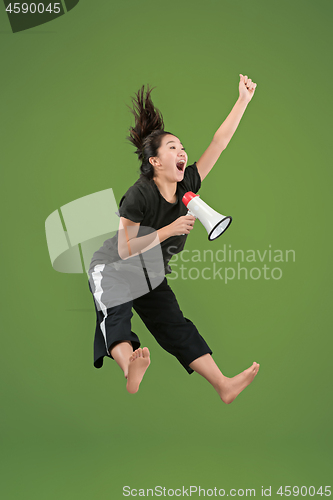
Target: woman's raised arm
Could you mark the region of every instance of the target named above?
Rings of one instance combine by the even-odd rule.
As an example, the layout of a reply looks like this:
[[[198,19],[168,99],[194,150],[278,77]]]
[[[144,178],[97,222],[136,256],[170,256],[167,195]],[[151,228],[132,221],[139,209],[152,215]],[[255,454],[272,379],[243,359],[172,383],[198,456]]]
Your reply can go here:
[[[227,146],[237,128],[247,106],[254,94],[257,84],[247,77],[240,74],[239,91],[239,97],[231,111],[214,135],[212,142],[197,162],[197,168],[202,181],[213,167],[217,161],[222,152]]]

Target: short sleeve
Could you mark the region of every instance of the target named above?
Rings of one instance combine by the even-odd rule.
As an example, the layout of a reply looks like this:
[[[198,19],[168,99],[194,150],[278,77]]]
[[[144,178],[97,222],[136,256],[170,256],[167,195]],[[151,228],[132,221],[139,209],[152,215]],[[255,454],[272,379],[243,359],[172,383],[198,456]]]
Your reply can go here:
[[[137,185],[132,185],[128,190],[125,195],[121,199],[118,213],[120,217],[123,217],[132,221],[136,223],[141,223],[144,217],[146,209],[146,201],[144,196],[140,189]]]
[[[199,190],[201,186],[201,178],[197,168],[196,161],[194,164],[190,165],[185,168],[183,183],[187,191],[191,191],[195,193],[197,193]]]

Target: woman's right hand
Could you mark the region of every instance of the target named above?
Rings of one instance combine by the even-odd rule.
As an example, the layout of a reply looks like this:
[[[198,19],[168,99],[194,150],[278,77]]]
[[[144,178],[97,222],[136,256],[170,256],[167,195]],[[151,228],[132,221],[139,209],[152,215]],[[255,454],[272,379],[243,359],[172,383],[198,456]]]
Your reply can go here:
[[[172,223],[169,225],[167,227],[171,236],[175,236],[187,234],[193,229],[193,226],[196,219],[196,217],[192,215],[186,215],[178,218]]]

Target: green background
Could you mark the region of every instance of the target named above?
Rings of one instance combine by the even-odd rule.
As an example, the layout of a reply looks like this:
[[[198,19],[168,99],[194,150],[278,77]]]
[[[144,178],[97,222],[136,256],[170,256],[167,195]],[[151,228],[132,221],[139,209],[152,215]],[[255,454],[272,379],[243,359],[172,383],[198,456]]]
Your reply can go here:
[[[5,499],[121,499],[123,485],[139,488],[197,486],[204,488],[256,488],[259,497],[262,487],[330,485],[332,480],[331,297],[331,157],[330,152],[332,100],[332,3],[327,1],[196,1],[81,1],[70,13],[44,25],[13,35],[4,8],[1,14],[1,118],[2,308],[1,417],[2,489]],[[209,244],[205,230],[198,221],[185,247],[190,250],[219,249],[225,244],[235,249],[295,249],[296,262],[278,263],[284,274],[280,280],[183,280],[170,281],[185,315],[191,318],[214,352],[214,358],[225,375],[232,377],[256,361],[261,365],[257,378],[230,406],[224,405],[209,384],[197,374],[189,376],[180,364],[158,346],[136,316],[132,328],[152,352],[152,364],[137,395],[126,394],[124,377],[116,365],[107,359],[101,371],[93,367],[92,354],[95,314],[85,275],[63,274],[52,270],[43,227],[48,216],[67,202],[112,187],[117,201],[137,178],[139,164],[126,137],[133,118],[126,105],[143,83],[156,86],[151,97],[162,112],[167,129],[180,137],[186,147],[190,163],[198,160],[238,97],[239,72],[248,75],[258,86],[234,137],[202,185],[200,196],[215,209],[233,217],[233,223],[224,236]]]

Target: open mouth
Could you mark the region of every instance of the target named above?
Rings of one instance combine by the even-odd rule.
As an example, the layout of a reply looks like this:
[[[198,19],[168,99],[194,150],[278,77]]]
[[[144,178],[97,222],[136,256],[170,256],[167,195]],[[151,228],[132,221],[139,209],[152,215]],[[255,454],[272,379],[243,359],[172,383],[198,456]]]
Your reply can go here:
[[[185,162],[186,161],[182,160],[176,163],[176,165],[178,170],[183,171],[185,166]]]

